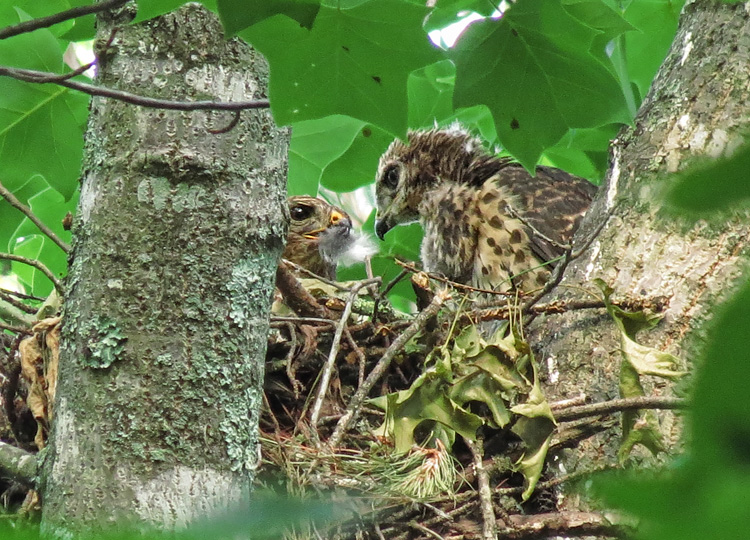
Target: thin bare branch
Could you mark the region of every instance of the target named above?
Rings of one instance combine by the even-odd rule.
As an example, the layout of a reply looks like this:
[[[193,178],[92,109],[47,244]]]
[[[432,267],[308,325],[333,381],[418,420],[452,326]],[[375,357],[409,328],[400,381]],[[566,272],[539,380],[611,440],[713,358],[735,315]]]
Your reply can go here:
[[[0,194],[10,205],[18,210],[28,217],[38,228],[66,253],[70,252],[71,248],[68,244],[61,240],[55,233],[33,214],[30,208],[24,205],[0,182]]]
[[[103,0],[105,1],[85,6],[80,6],[48,16],[21,22],[17,24],[0,29],[0,40],[4,39],[43,28],[47,28],[56,24],[69,20],[87,15],[109,10],[122,6],[130,0]]]
[[[0,330],[7,330],[14,333],[21,334],[29,335],[33,334],[30,328],[26,328],[10,325],[5,324],[0,322]]]
[[[206,110],[223,110],[234,111],[252,109],[261,109],[270,108],[269,100],[260,100],[229,102],[211,101],[177,101],[146,97],[119,90],[73,80],[61,79],[59,74],[4,66],[0,66],[0,75],[31,83],[49,83],[80,91],[89,95],[114,99],[134,105],[150,108],[185,111]]]
[[[649,396],[636,397],[617,399],[604,402],[575,406],[553,410],[556,421],[571,421],[587,417],[605,415],[629,410],[648,409],[685,409],[690,405],[686,399],[673,397]]]
[[[31,315],[35,315],[38,309],[23,302],[15,298],[14,296],[7,293],[0,289],[0,299],[8,303],[26,313]]]
[[[483,540],[495,540],[497,537],[497,525],[492,503],[491,491],[488,472],[485,469],[483,463],[484,453],[482,440],[473,441],[465,437],[464,440],[470,450],[473,457],[474,471],[476,475],[478,484],[478,490],[483,521],[483,530],[482,534]]]
[[[313,427],[317,427],[320,412],[327,393],[330,380],[336,358],[338,354],[341,339],[345,328],[351,314],[353,304],[359,292],[362,288],[372,284],[381,282],[379,277],[374,279],[361,281],[352,287],[341,318],[335,332],[328,358],[323,370],[320,381],[319,388],[311,413],[311,423]]]
[[[422,329],[427,322],[436,315],[442,305],[449,297],[448,289],[442,289],[437,292],[432,301],[414,320],[410,326],[391,344],[363,383],[354,394],[347,410],[337,424],[328,442],[333,449],[338,445],[349,426],[357,417],[360,411],[360,407],[375,384],[385,372],[396,354],[401,351],[408,341]]]
[[[59,281],[45,265],[38,261],[16,255],[4,253],[0,253],[0,259],[3,259],[18,262],[34,267],[43,273],[53,284],[60,295],[64,297],[64,289],[61,282]]]

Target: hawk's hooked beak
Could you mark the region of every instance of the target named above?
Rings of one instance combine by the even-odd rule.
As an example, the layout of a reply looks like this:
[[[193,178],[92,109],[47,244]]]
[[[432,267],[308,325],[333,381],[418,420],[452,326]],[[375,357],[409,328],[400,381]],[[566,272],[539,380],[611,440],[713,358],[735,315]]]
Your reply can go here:
[[[376,219],[375,226],[375,231],[377,236],[383,241],[386,233],[394,227],[388,223],[385,219]]]

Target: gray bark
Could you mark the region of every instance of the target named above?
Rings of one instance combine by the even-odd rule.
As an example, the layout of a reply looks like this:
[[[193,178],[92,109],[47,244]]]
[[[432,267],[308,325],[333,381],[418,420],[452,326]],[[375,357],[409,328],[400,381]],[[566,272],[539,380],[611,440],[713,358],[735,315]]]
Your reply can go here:
[[[247,495],[258,460],[257,422],[262,396],[263,365],[274,274],[285,236],[285,185],[288,133],[275,127],[268,111],[243,112],[238,125],[223,135],[208,132],[231,124],[232,112],[176,112],[143,108],[96,97],[92,102],[65,310],[60,372],[53,431],[42,471],[43,530],[57,537],[79,529],[92,533],[125,523],[177,529],[214,510],[227,508]],[[252,100],[266,97],[267,65],[261,56],[237,40],[226,41],[217,18],[195,4],[143,24],[129,25],[126,17],[100,21],[99,45],[106,41],[115,25],[118,29],[113,45],[101,53],[98,78],[102,84],[143,95],[178,100]]]
[[[750,222],[742,217],[706,222],[686,223],[669,216],[661,209],[660,196],[669,174],[684,168],[696,159],[726,155],[743,142],[750,117],[750,16],[744,4],[729,4],[700,0],[685,6],[673,46],[638,114],[634,126],[624,131],[613,144],[610,172],[575,240],[580,246],[605,219],[606,225],[584,254],[570,265],[560,286],[546,300],[580,297],[580,287],[596,290],[591,281],[598,277],[614,288],[616,296],[666,299],[665,317],[656,329],[639,334],[639,342],[679,356],[684,370],[692,368],[717,305],[733,291],[744,266]],[[538,343],[538,360],[546,369],[546,386],[549,400],[570,398],[583,393],[595,401],[617,398],[620,360],[620,342],[613,322],[603,311],[588,310],[538,318],[531,327],[530,341]],[[556,456],[557,472],[568,472],[600,466],[603,460],[615,464],[619,430],[610,430]],[[671,413],[659,413],[661,433],[672,448],[681,438],[681,425]],[[647,393],[669,395],[676,384],[647,377]],[[574,508],[579,502],[572,497],[563,501],[562,508]],[[651,461],[645,452],[637,459]]]

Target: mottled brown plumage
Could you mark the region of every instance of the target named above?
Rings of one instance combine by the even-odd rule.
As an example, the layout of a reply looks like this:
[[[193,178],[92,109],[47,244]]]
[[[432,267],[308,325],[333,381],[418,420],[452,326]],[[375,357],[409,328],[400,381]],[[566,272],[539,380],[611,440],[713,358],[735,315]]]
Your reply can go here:
[[[590,203],[597,188],[587,181],[551,167],[538,167],[533,177],[520,165],[507,158],[499,158],[488,153],[477,139],[457,128],[439,130],[410,132],[407,143],[395,140],[380,160],[376,181],[378,216],[375,229],[380,239],[394,226],[415,221],[422,222],[425,233],[421,248],[421,258],[425,270],[442,274],[452,280],[482,288],[503,291],[515,289],[528,292],[544,285],[557,258],[563,254]]]
[[[307,196],[295,196],[288,199],[289,210],[291,219],[286,248],[282,257],[299,265],[324,278],[335,279],[338,259],[354,244],[355,239],[351,232],[352,223],[347,213],[321,199]]]

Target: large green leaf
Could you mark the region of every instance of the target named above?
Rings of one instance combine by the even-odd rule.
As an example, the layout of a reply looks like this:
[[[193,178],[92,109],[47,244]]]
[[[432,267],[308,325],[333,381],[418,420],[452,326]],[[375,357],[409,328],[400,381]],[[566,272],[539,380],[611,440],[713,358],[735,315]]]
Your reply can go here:
[[[455,78],[455,68],[452,62],[446,60],[428,66],[412,73],[408,81],[409,123],[410,128],[426,127],[430,128],[434,126],[435,122],[440,122],[454,114],[452,103]]]
[[[134,24],[165,14],[176,9],[187,2],[184,0],[138,0],[138,9],[137,14],[131,23]],[[216,0],[199,0],[205,7],[212,11],[217,11]]]
[[[366,124],[359,131],[348,149],[337,159],[332,162],[325,168],[321,180],[322,186],[335,191],[350,191],[373,182],[380,156],[393,140],[393,136],[387,132],[371,124]]]
[[[624,36],[625,50],[624,54],[627,64],[627,72],[629,77],[639,90],[641,100],[644,98],[672,43],[676,30],[681,10],[686,0],[633,0],[622,4],[626,6],[622,13],[627,22],[636,27],[637,31],[629,32]],[[610,0],[614,4],[618,4],[614,0]]]
[[[558,0],[515,3],[500,20],[490,19],[473,23],[459,40],[452,54],[457,69],[454,103],[457,107],[484,104],[491,109],[500,141],[526,168],[532,168],[545,150],[556,143],[571,128],[595,127],[614,122],[628,122],[629,116],[620,84],[609,68],[591,50],[600,31],[593,29],[567,13]]]
[[[248,2],[244,0],[218,0],[219,13],[227,35],[234,35],[239,31],[275,15],[284,15],[295,21],[302,27],[311,28],[320,8],[320,0],[266,0],[259,2]]]
[[[330,163],[344,154],[357,136],[365,126],[365,122],[350,117],[339,115],[334,115],[323,118],[294,123],[289,153],[289,172],[288,191],[290,195],[308,194],[312,196],[316,195],[323,171]]]
[[[51,84],[46,85],[21,82],[7,77],[0,77],[0,161],[2,168],[0,181],[12,192],[34,174],[41,174],[66,200],[71,197],[76,187],[80,169],[83,141],[83,129],[87,114],[88,96]],[[0,64],[59,73],[63,71],[62,52],[58,42],[51,32],[44,28],[31,33],[23,34],[0,42]]]
[[[407,124],[407,78],[412,71],[439,60],[440,53],[430,43],[422,28],[422,22],[427,12],[424,6],[405,0],[351,0],[339,6],[331,1],[322,5],[312,30],[307,30],[288,18],[276,17],[262,21],[239,34],[265,55],[270,65],[270,98],[272,110],[277,123],[284,125],[334,114],[345,114],[380,126],[395,135],[405,136]]]
[[[67,255],[29,220],[14,210],[16,214],[21,215],[21,220],[15,231],[11,234],[8,248],[9,252],[40,261],[59,279],[67,273]],[[62,220],[68,212],[74,212],[77,205],[78,193],[67,202],[56,190],[46,186],[27,199],[33,213],[59,237],[65,242],[70,243],[71,233],[63,229]],[[34,295],[45,297],[52,291],[53,285],[40,271],[30,266],[19,263],[13,263],[13,270]]]

